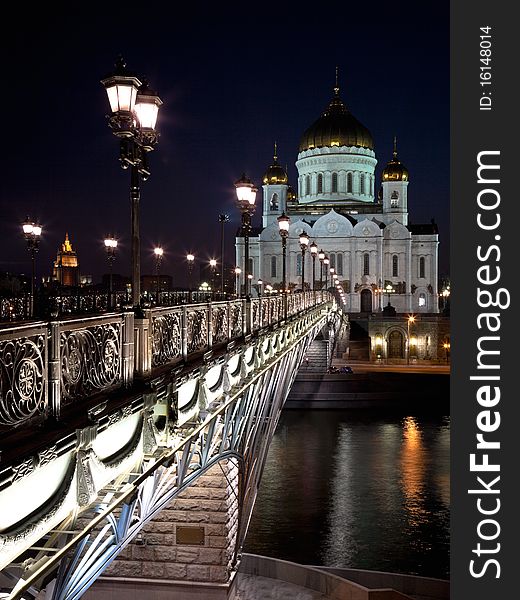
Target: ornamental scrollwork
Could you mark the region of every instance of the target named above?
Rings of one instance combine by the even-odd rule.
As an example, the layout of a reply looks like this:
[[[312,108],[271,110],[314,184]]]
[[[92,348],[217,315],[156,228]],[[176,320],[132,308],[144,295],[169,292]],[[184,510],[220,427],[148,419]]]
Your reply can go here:
[[[152,365],[157,366],[162,365],[181,356],[182,352],[181,339],[181,313],[177,312],[173,312],[153,317],[152,328]]]
[[[231,337],[239,337],[242,333],[242,303],[235,303],[230,305]]]
[[[46,337],[44,334],[5,341],[0,341],[0,425],[17,425],[31,417],[43,413],[45,409],[45,363]]]
[[[61,332],[60,339],[61,379],[62,396],[65,401],[90,395],[94,393],[114,387],[121,383],[121,323],[108,323],[84,329]]]
[[[228,325],[227,306],[218,306],[216,307],[212,307],[211,326],[212,326],[212,340],[214,344],[217,343],[226,341],[228,338]]]
[[[207,334],[208,330],[207,315],[206,309],[200,310],[192,310],[187,312],[187,345],[188,353],[199,351],[207,347]]]

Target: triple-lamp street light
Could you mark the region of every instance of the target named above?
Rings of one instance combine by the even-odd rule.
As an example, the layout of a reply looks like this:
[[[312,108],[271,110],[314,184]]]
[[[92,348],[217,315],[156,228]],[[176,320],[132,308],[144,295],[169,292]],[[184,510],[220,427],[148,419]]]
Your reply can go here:
[[[130,193],[131,203],[131,232],[132,300],[134,309],[140,308],[140,236],[139,217],[140,181],[148,179],[150,172],[146,155],[155,148],[158,138],[158,134],[155,129],[159,108],[162,102],[157,94],[149,88],[147,82],[128,72],[124,60],[120,57],[116,63],[114,72],[101,81],[107,92],[111,110],[109,123],[114,135],[120,139],[120,161],[123,169],[130,167],[131,175]]]
[[[306,232],[303,230],[299,237],[299,240],[302,256],[301,272],[302,278],[302,292],[306,291],[305,290],[305,255],[307,248],[309,245],[309,238]]]
[[[257,189],[249,178],[243,174],[241,178],[235,182],[237,199],[237,203],[241,213],[241,235],[244,239],[244,294],[247,300],[250,294],[249,261],[249,238],[251,231],[251,218],[254,212]]]
[[[38,251],[42,231],[42,227],[38,223],[32,222],[28,216],[22,225],[23,233],[25,239],[27,243],[27,248],[31,254],[31,261],[32,265],[31,270],[31,286],[30,309],[30,317],[34,316],[34,305],[35,283],[35,256]]]
[[[109,235],[104,241],[104,244],[106,252],[109,269],[109,283],[108,306],[109,310],[112,306],[113,286],[113,263],[115,259],[116,255],[116,251],[118,243],[113,235]]]
[[[160,285],[160,268],[164,253],[164,251],[162,247],[159,246],[154,248],[155,263],[156,271],[156,305],[159,305]]]
[[[286,265],[287,243],[287,239],[289,234],[290,218],[283,212],[277,219],[282,243],[282,282],[283,304],[284,319],[287,319],[287,301],[286,278]]]
[[[417,318],[413,315],[409,315],[407,319],[407,363],[409,366],[410,362],[410,329],[411,325],[415,323],[416,319]]]

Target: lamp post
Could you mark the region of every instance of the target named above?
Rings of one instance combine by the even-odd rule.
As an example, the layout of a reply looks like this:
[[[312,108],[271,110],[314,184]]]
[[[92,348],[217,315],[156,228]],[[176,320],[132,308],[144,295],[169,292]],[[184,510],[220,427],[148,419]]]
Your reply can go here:
[[[286,273],[286,259],[287,239],[289,234],[290,218],[284,212],[277,218],[282,244],[282,283],[283,303],[284,319],[287,319],[287,306]]]
[[[331,288],[334,283],[333,274],[334,276],[335,271],[336,270],[332,267],[329,268],[330,278],[330,287],[331,285]]]
[[[301,281],[302,288],[302,292],[306,291],[304,287],[305,281],[305,255],[307,248],[309,244],[309,238],[307,234],[303,231],[299,236],[299,240],[302,256],[302,266],[301,264],[302,272],[301,270],[302,278],[302,283]]]
[[[188,301],[191,302],[192,296],[192,275],[193,265],[195,258],[195,257],[192,253],[188,253],[186,257],[187,262],[188,276]]]
[[[162,247],[155,247],[154,250],[155,259],[156,273],[156,305],[159,306],[160,284],[160,267],[163,257],[164,251]]]
[[[312,290],[314,293],[315,289],[315,267],[316,257],[318,253],[318,248],[317,244],[313,241],[309,246],[312,258],[312,265],[313,269],[312,272],[313,273],[312,280]]]
[[[221,225],[221,293],[224,294],[224,231],[225,223],[229,221],[229,216],[226,214],[219,214],[218,220]]]
[[[238,299],[240,296],[240,275],[242,271],[240,267],[236,267],[234,271],[235,272],[236,280],[236,295]]]
[[[235,182],[237,198],[237,203],[241,213],[241,235],[244,239],[244,292],[246,299],[249,298],[249,288],[250,284],[249,275],[249,236],[251,232],[251,218],[255,209],[256,189],[250,179],[243,174],[241,178]]]
[[[414,315],[409,315],[407,319],[407,365],[411,364],[410,363],[410,326],[414,323],[416,319]]]
[[[385,292],[388,296],[388,304],[390,307],[390,295],[395,291],[392,285],[391,284],[387,284],[385,288]]]
[[[104,241],[107,257],[109,269],[109,284],[108,305],[108,309],[112,308],[113,284],[113,263],[115,259],[116,255],[116,251],[118,243],[116,239],[110,234]]]
[[[120,139],[120,162],[123,169],[131,168],[130,188],[131,210],[131,259],[132,281],[132,298],[134,309],[138,309],[140,305],[140,233],[139,214],[140,188],[141,178],[144,182],[150,175],[147,154],[154,149],[158,139],[158,134],[155,129],[159,108],[162,102],[157,94],[149,88],[148,84],[126,70],[126,62],[120,57],[116,63],[114,72],[101,81],[107,92],[111,110],[109,123],[114,135]]]
[[[323,250],[319,250],[318,256],[320,263],[320,291],[322,290],[323,286],[323,280],[322,282],[323,276],[323,267],[325,256],[326,256]]]
[[[258,290],[258,294],[260,299],[262,296],[262,290],[263,282],[260,278],[257,282]]]
[[[329,289],[328,288],[328,280],[329,268],[330,260],[328,256],[325,256],[323,262],[325,273],[325,290]]]
[[[216,259],[210,259],[209,263],[211,271],[211,288],[213,292],[215,288],[215,276],[217,263]]]
[[[443,347],[445,351],[445,356],[446,362],[448,365],[449,361],[450,345],[450,343],[448,342],[444,342],[443,345]]]
[[[32,222],[28,216],[22,226],[23,234],[27,244],[27,248],[31,255],[31,286],[30,309],[29,311],[32,318],[34,315],[34,305],[35,283],[35,256],[38,251],[42,231],[42,227],[38,223]]]

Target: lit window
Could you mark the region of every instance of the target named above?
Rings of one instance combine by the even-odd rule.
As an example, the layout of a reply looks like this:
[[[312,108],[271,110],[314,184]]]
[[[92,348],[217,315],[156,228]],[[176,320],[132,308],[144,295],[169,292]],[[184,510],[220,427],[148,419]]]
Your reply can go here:
[[[423,307],[426,306],[426,296],[424,293],[420,293],[419,296],[419,301],[418,303],[419,307]]]

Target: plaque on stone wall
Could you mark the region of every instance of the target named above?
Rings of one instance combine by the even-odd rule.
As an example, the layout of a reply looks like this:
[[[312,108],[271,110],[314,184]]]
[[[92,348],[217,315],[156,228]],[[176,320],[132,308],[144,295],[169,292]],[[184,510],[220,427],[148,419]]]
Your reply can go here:
[[[179,524],[176,528],[176,541],[177,545],[204,545],[205,541],[205,532],[204,527],[196,526],[180,526]]]

